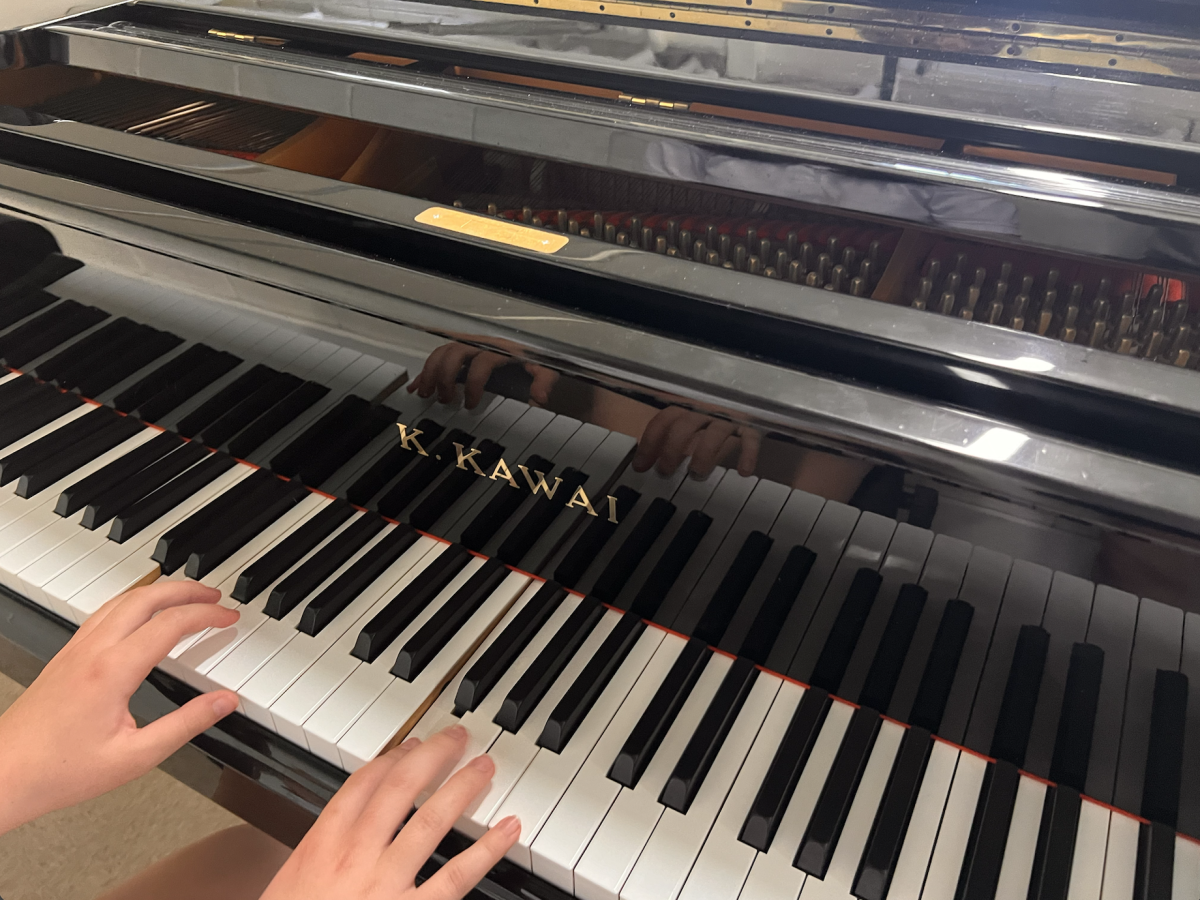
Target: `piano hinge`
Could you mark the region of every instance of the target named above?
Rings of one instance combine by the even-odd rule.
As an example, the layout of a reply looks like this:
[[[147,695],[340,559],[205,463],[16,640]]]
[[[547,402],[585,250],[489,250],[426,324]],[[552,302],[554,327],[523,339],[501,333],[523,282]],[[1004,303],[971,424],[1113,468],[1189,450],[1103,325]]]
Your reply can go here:
[[[209,29],[208,35],[222,39],[245,43],[252,43],[275,47],[283,47],[286,43],[285,39],[275,37],[240,33],[215,29]]]
[[[656,98],[638,97],[622,93],[618,96],[619,101],[636,106],[655,108],[666,110],[685,111],[689,109],[690,104],[685,102],[661,100]]]

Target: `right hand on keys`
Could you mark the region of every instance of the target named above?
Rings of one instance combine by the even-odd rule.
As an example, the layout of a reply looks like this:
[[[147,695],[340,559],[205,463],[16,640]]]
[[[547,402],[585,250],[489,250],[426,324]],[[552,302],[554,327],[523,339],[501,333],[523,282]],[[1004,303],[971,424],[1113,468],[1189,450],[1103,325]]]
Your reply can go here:
[[[477,843],[454,858],[419,887],[414,886],[417,874],[456,821],[490,781],[495,767],[487,756],[478,757],[447,780],[401,827],[418,796],[454,765],[465,749],[468,734],[460,725],[438,733],[424,743],[412,738],[355,772],[327,806],[265,892],[261,900],[367,900],[371,898],[426,900],[460,900],[474,887],[517,841],[521,825],[516,817],[507,817],[489,830]]]

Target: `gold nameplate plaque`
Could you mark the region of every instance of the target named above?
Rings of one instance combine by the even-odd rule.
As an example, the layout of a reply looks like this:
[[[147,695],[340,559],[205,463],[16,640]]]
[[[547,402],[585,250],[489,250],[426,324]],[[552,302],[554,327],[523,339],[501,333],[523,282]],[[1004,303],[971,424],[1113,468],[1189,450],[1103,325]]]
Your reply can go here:
[[[550,232],[500,219],[467,213],[457,209],[438,207],[431,207],[418,214],[414,219],[418,223],[527,250],[548,254],[558,251],[568,243],[569,237],[565,234]]]

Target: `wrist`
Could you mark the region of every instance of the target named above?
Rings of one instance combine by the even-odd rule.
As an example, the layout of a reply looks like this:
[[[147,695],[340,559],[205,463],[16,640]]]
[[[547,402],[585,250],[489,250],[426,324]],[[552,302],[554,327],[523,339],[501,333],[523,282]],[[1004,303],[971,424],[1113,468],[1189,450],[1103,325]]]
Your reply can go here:
[[[19,760],[16,752],[0,750],[0,836],[11,831],[41,815],[44,811],[37,808],[34,801],[37,792],[29,775],[30,767]]]

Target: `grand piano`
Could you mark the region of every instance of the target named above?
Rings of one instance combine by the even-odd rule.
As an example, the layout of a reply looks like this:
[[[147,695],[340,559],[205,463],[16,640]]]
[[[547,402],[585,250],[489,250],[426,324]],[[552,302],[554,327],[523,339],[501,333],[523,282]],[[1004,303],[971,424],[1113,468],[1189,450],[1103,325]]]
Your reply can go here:
[[[853,4],[806,0],[153,0],[110,7],[0,35],[0,628],[9,674],[26,679],[108,598],[159,578],[204,580],[243,614],[237,626],[187,637],[134,696],[135,715],[149,721],[216,685],[238,691],[242,708],[167,764],[167,769],[292,845],[350,772],[400,740],[460,721],[497,764],[495,781],[430,861],[427,873],[502,816],[521,816],[522,839],[474,896],[539,900],[1197,900],[1200,896],[1200,382],[1200,267],[1200,13],[1194,3]]]

